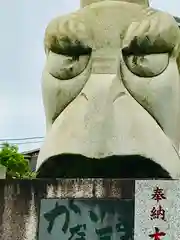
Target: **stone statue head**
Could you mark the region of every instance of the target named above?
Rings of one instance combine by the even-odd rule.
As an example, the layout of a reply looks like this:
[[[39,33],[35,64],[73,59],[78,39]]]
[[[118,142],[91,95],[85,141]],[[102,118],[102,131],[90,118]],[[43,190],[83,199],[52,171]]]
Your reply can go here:
[[[77,11],[65,16],[58,17],[51,21],[46,30],[44,44],[46,56],[46,62],[42,78],[42,91],[45,110],[47,129],[45,140],[40,152],[37,165],[38,176],[54,178],[63,177],[107,177],[130,178],[180,178],[180,160],[178,155],[180,138],[180,77],[179,72],[180,64],[179,60],[180,52],[180,32],[177,24],[173,17],[166,13],[138,4],[119,1],[101,1],[86,6]]]

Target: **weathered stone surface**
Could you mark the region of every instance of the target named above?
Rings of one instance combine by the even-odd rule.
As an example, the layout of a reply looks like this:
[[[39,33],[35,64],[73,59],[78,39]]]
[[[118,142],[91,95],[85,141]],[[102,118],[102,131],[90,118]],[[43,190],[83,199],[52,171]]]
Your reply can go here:
[[[84,176],[91,177],[99,176],[103,177],[160,178],[180,178],[180,160],[178,155],[180,139],[179,123],[180,119],[180,83],[179,79],[180,57],[180,33],[177,23],[171,15],[148,7],[142,4],[137,4],[119,1],[99,1],[68,15],[59,17],[51,21],[46,30],[44,43],[47,59],[43,74],[42,87],[47,126],[47,134],[39,155],[37,166],[37,170],[40,170],[40,177]]]
[[[114,240],[125,239],[133,239],[134,231],[134,199],[129,200],[123,199],[97,199],[99,200],[91,199],[43,199],[41,202],[41,209],[39,229],[39,240],[60,240],[58,239],[69,240],[75,238],[81,235],[81,240],[102,239],[110,239]],[[65,212],[68,215],[61,214]],[[66,219],[66,226],[64,224]],[[80,231],[75,232],[76,229]]]
[[[159,238],[163,240],[175,239],[179,239],[180,233],[179,223],[180,221],[180,180],[170,181],[147,180],[145,181],[136,181],[135,188],[135,227],[134,231],[135,233],[134,240],[154,239],[148,236],[155,233],[155,228],[159,228],[159,232],[163,232],[165,235]]]

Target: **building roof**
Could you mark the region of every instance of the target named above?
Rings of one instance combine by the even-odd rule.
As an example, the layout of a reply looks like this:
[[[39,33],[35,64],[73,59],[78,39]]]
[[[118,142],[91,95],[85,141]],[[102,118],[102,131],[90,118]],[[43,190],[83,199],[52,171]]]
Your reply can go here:
[[[175,17],[174,15],[174,18],[178,24],[179,28],[180,26],[180,18],[179,17]]]
[[[22,152],[22,154],[28,157],[29,155],[29,157],[33,155],[38,154],[40,150],[40,148],[36,148],[38,149],[35,149],[27,151]]]

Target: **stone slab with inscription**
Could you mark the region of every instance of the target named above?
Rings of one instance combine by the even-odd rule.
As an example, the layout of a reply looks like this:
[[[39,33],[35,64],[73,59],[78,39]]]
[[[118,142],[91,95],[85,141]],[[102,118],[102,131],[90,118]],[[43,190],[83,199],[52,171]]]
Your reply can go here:
[[[130,182],[132,186],[128,187],[127,192],[131,187],[131,194],[126,194],[119,197],[107,198],[71,198],[67,199],[49,198],[41,200],[38,240],[57,240],[61,239],[66,240],[133,240],[173,240],[180,239],[180,180],[135,180]],[[122,185],[124,190],[126,180]]]
[[[134,240],[176,240],[180,239],[180,181],[170,181],[149,180],[145,181],[135,181],[135,233]]]
[[[61,239],[65,240],[82,239],[80,240],[91,239],[104,239],[108,240],[113,239],[132,239],[133,235],[133,228],[134,222],[133,215],[134,209],[134,204],[133,200],[119,200],[115,199],[107,200],[83,200],[85,199],[77,200],[65,199],[61,200],[55,199],[43,199],[41,203],[40,227],[39,230],[39,240],[57,240]]]

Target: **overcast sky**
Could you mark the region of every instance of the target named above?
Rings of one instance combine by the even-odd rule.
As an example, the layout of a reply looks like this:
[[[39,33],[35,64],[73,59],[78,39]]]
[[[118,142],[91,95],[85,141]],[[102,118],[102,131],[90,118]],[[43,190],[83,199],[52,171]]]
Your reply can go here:
[[[43,40],[44,30],[50,20],[56,16],[68,13],[79,8],[80,0],[24,0],[0,0],[0,27],[1,31],[0,46],[0,70],[1,74],[0,83],[0,139],[7,138],[22,138],[38,136],[45,136],[45,124],[44,111],[41,96],[41,75],[45,59],[43,48]],[[156,8],[161,9],[179,17],[180,15],[180,0],[153,0],[150,5]],[[37,143],[35,144],[29,144],[19,145],[20,151],[28,150],[39,147],[41,143]],[[16,143],[22,141],[13,141]]]

